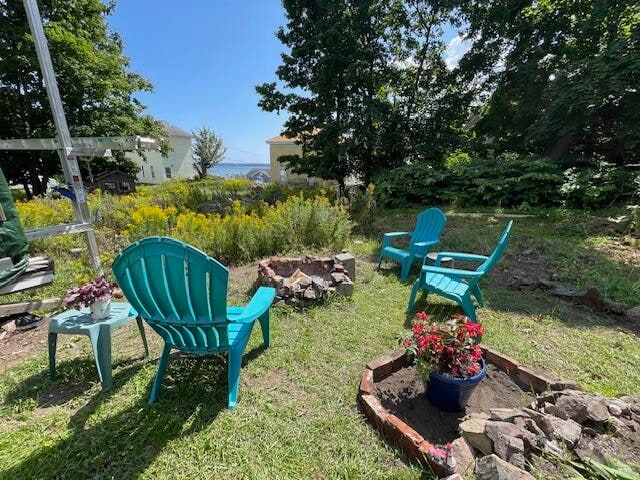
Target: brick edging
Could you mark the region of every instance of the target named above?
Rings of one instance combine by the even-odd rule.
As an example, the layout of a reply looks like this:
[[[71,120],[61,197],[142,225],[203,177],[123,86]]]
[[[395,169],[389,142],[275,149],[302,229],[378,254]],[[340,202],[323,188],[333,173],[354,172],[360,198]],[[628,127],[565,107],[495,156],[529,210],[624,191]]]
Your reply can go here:
[[[413,360],[407,358],[404,348],[399,349],[368,362],[361,376],[358,392],[358,404],[362,412],[373,426],[389,440],[400,447],[406,456],[410,459],[428,465],[438,476],[443,477],[451,473],[442,465],[434,461],[428,453],[433,445],[425,439],[415,430],[384,407],[376,395],[375,388],[376,383],[404,367]],[[531,386],[536,393],[549,390],[582,389],[575,381],[557,379],[522,365],[514,359],[484,345],[480,345],[486,361],[507,374],[516,376],[518,380]]]

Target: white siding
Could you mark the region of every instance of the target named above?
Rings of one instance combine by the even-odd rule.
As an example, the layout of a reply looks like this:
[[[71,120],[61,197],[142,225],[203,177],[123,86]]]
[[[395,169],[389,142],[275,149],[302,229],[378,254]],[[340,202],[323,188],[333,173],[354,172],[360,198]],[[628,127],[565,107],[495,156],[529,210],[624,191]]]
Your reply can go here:
[[[197,175],[192,162],[192,149],[191,138],[180,136],[171,136],[170,143],[172,148],[167,157],[163,157],[159,152],[146,152],[146,162],[141,156],[134,152],[127,152],[127,157],[133,161],[141,168],[137,175],[137,181],[140,183],[157,184],[167,181],[166,168],[170,168],[172,173],[172,178],[193,178]],[[151,174],[152,167],[156,177],[154,179]]]

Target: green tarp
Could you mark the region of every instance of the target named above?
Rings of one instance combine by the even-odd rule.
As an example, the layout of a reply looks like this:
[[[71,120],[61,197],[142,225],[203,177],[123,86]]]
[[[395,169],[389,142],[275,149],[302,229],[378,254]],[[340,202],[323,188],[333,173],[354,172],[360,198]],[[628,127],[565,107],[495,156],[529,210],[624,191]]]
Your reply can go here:
[[[4,213],[4,219],[0,219],[0,258],[10,257],[13,261],[14,267],[0,271],[0,287],[12,282],[28,267],[28,243],[22,226],[20,222],[10,189],[3,173],[0,168],[0,204]]]

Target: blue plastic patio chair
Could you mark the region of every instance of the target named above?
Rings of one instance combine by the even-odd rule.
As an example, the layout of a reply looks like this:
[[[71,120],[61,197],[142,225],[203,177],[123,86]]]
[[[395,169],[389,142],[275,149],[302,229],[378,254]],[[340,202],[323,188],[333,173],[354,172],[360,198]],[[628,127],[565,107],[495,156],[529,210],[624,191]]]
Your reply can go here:
[[[427,293],[432,292],[456,302],[462,307],[465,313],[473,322],[477,322],[476,314],[471,295],[475,297],[481,307],[484,306],[482,295],[478,285],[479,280],[491,270],[494,265],[498,262],[507,246],[513,221],[510,221],[503,233],[496,247],[490,256],[453,252],[438,252],[434,266],[423,265],[420,275],[414,284],[411,293],[408,306],[408,312],[413,311],[417,294],[421,288]],[[448,257],[459,260],[482,262],[475,271],[439,267],[443,257]]]
[[[242,307],[227,306],[228,269],[201,251],[180,241],[164,237],[148,237],[132,244],[122,251],[113,262],[112,269],[117,282],[128,300],[138,313],[164,340],[164,346],[149,400],[150,405],[157,400],[162,381],[165,374],[172,349],[199,355],[209,355],[228,352],[228,408],[234,409],[237,404],[240,370],[243,353],[250,336],[255,320],[259,320],[265,346],[269,346],[269,309],[275,296],[275,289],[260,287],[246,306]]]
[[[412,232],[392,232],[384,234],[383,242],[378,264],[378,270],[380,269],[383,258],[388,257],[401,263],[400,281],[404,281],[408,276],[412,265],[415,261],[422,263],[430,248],[438,244],[440,235],[446,223],[446,218],[443,212],[437,208],[431,208],[420,213],[417,220],[415,228]],[[397,248],[392,246],[393,239],[402,237],[410,237],[409,248],[405,249]]]

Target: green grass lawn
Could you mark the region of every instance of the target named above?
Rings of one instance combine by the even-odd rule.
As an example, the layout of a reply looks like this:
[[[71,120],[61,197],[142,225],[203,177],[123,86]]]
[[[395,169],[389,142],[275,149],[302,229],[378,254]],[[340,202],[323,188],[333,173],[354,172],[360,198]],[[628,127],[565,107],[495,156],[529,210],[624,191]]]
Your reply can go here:
[[[356,410],[356,395],[360,374],[366,362],[397,347],[396,335],[404,332],[410,320],[405,313],[410,287],[397,281],[398,269],[389,264],[378,274],[373,263],[380,232],[410,228],[416,211],[387,211],[374,222],[371,236],[354,237],[349,248],[359,256],[355,296],[300,312],[284,308],[273,308],[271,349],[262,349],[259,327],[254,330],[241,375],[240,401],[236,411],[226,411],[226,375],[224,358],[173,357],[158,405],[145,405],[161,346],[150,330],[152,357],[146,360],[134,324],[117,332],[114,339],[114,389],[106,394],[99,389],[88,343],[84,338],[65,342],[59,348],[59,376],[54,382],[47,379],[46,345],[33,357],[0,373],[0,479],[63,478],[272,478],[428,478],[419,466],[407,463],[395,448],[379,436]],[[607,297],[631,306],[640,304],[640,262],[637,251],[609,230],[602,218],[560,214],[547,218],[517,218],[507,256],[482,286],[487,306],[478,313],[487,330],[485,342],[527,364],[557,376],[578,380],[586,389],[612,395],[625,393],[640,394],[640,341],[633,326],[617,323],[616,319],[565,303],[543,291],[521,292],[508,287],[510,272],[520,270],[546,278],[554,277],[574,288],[598,287]],[[509,219],[487,215],[477,216],[449,211],[443,248],[488,253]],[[246,300],[251,286],[243,283],[247,269],[233,271],[231,295],[238,302]],[[431,296],[417,305],[441,317],[456,310],[450,302]],[[49,291],[63,288],[57,283]]]

